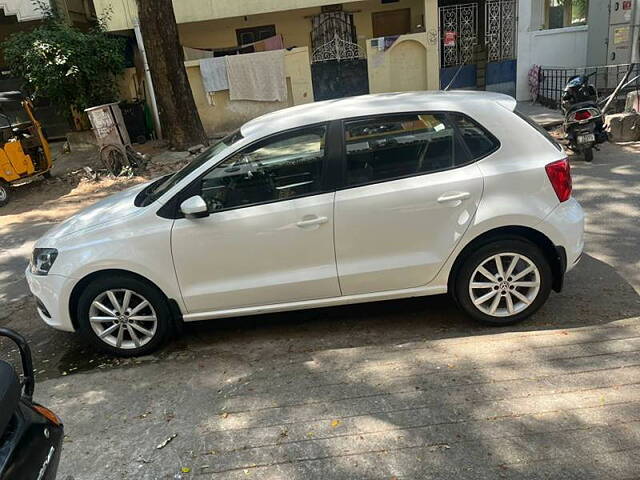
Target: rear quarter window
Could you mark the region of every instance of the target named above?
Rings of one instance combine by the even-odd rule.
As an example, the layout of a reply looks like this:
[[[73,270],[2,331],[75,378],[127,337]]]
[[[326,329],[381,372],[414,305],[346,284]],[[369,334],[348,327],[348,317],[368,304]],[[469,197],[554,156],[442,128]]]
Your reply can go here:
[[[516,110],[515,109],[514,113],[526,122],[548,140],[558,151],[562,151],[562,147],[555,139],[551,134],[536,122],[527,115]]]
[[[496,151],[500,146],[499,141],[489,132],[477,123],[465,115],[454,113],[450,115],[470,153],[473,160],[478,160]]]

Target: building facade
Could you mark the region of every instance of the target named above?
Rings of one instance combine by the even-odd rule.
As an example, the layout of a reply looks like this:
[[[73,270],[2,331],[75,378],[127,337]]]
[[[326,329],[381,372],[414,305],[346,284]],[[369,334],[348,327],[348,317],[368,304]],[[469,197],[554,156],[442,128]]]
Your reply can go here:
[[[480,89],[507,93],[522,101],[530,99],[528,74],[533,65],[577,67],[608,63],[607,40],[609,36],[609,0],[361,0],[339,3],[332,0],[174,0],[174,8],[188,73],[203,123],[210,133],[226,131],[251,118],[274,109],[306,102],[356,94],[446,88]],[[284,102],[233,102],[223,93],[216,96],[215,104],[209,103],[200,78],[198,51],[213,52],[214,56],[242,52],[243,47],[273,36],[281,37],[286,56],[288,100]],[[136,0],[94,0],[98,15],[109,13],[108,29],[123,35],[133,36],[137,13]],[[137,96],[143,91],[142,77],[139,71],[128,73],[122,87],[128,96]]]
[[[198,109],[206,129],[211,134],[229,131],[245,121],[272,110],[303,103],[363,93],[439,89],[438,0],[358,0],[339,4],[324,0],[223,0],[212,2],[197,0],[173,1],[181,43],[185,50],[185,63]],[[287,100],[275,102],[231,101],[228,92],[217,92],[212,103],[202,83],[200,67],[202,51],[214,56],[244,52],[246,47],[275,36],[280,37],[285,54]],[[131,0],[113,3],[108,0],[95,0],[98,15],[109,12],[108,30],[132,37],[136,23],[136,2]],[[140,68],[127,73],[122,85],[126,97],[138,96],[145,91]]]

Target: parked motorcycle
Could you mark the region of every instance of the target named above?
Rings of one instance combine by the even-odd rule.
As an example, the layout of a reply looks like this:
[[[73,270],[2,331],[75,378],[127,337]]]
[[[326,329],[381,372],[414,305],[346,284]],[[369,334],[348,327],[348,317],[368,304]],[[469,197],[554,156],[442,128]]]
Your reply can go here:
[[[53,412],[32,400],[35,383],[31,352],[27,342],[19,333],[8,329],[0,328],[0,337],[7,337],[17,345],[20,352],[23,374],[23,379],[21,383],[13,366],[0,359],[0,480],[32,479],[37,480],[54,480],[57,472],[63,438],[63,424]]]
[[[608,135],[604,129],[604,125],[602,113],[597,103],[598,95],[596,88],[589,82],[589,78],[596,73],[588,75],[580,75],[571,77],[563,90],[562,103],[562,110],[565,117],[564,128],[570,149],[584,156],[585,161],[589,162],[593,161],[593,149],[608,139]]]

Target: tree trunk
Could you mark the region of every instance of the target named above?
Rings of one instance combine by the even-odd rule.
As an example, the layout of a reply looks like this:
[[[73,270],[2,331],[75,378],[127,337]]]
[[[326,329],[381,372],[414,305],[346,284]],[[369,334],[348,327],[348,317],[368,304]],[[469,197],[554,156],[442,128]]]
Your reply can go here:
[[[180,44],[172,0],[137,0],[140,26],[156,96],[163,135],[168,140],[170,147],[180,150],[184,150],[198,144],[208,145],[208,141],[197,110],[185,68],[183,51]]]

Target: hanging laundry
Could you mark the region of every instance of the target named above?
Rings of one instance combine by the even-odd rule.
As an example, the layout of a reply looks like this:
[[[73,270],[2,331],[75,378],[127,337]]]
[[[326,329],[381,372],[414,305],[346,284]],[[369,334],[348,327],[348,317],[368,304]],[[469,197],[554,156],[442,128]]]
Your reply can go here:
[[[200,63],[200,70],[204,87],[206,92],[215,92],[229,89],[229,82],[227,72],[227,65],[224,57],[218,57],[214,58],[201,59]]]
[[[200,49],[187,47],[183,47],[184,57],[186,61],[198,60],[206,58],[212,58],[214,55],[212,50],[206,49]]]
[[[226,61],[230,95],[230,100],[277,101],[287,101],[287,92],[285,68],[285,50],[280,50],[270,51],[224,57]]]
[[[265,48],[266,51],[280,50],[284,49],[284,44],[283,40],[282,35],[278,35],[271,37],[264,40]]]

